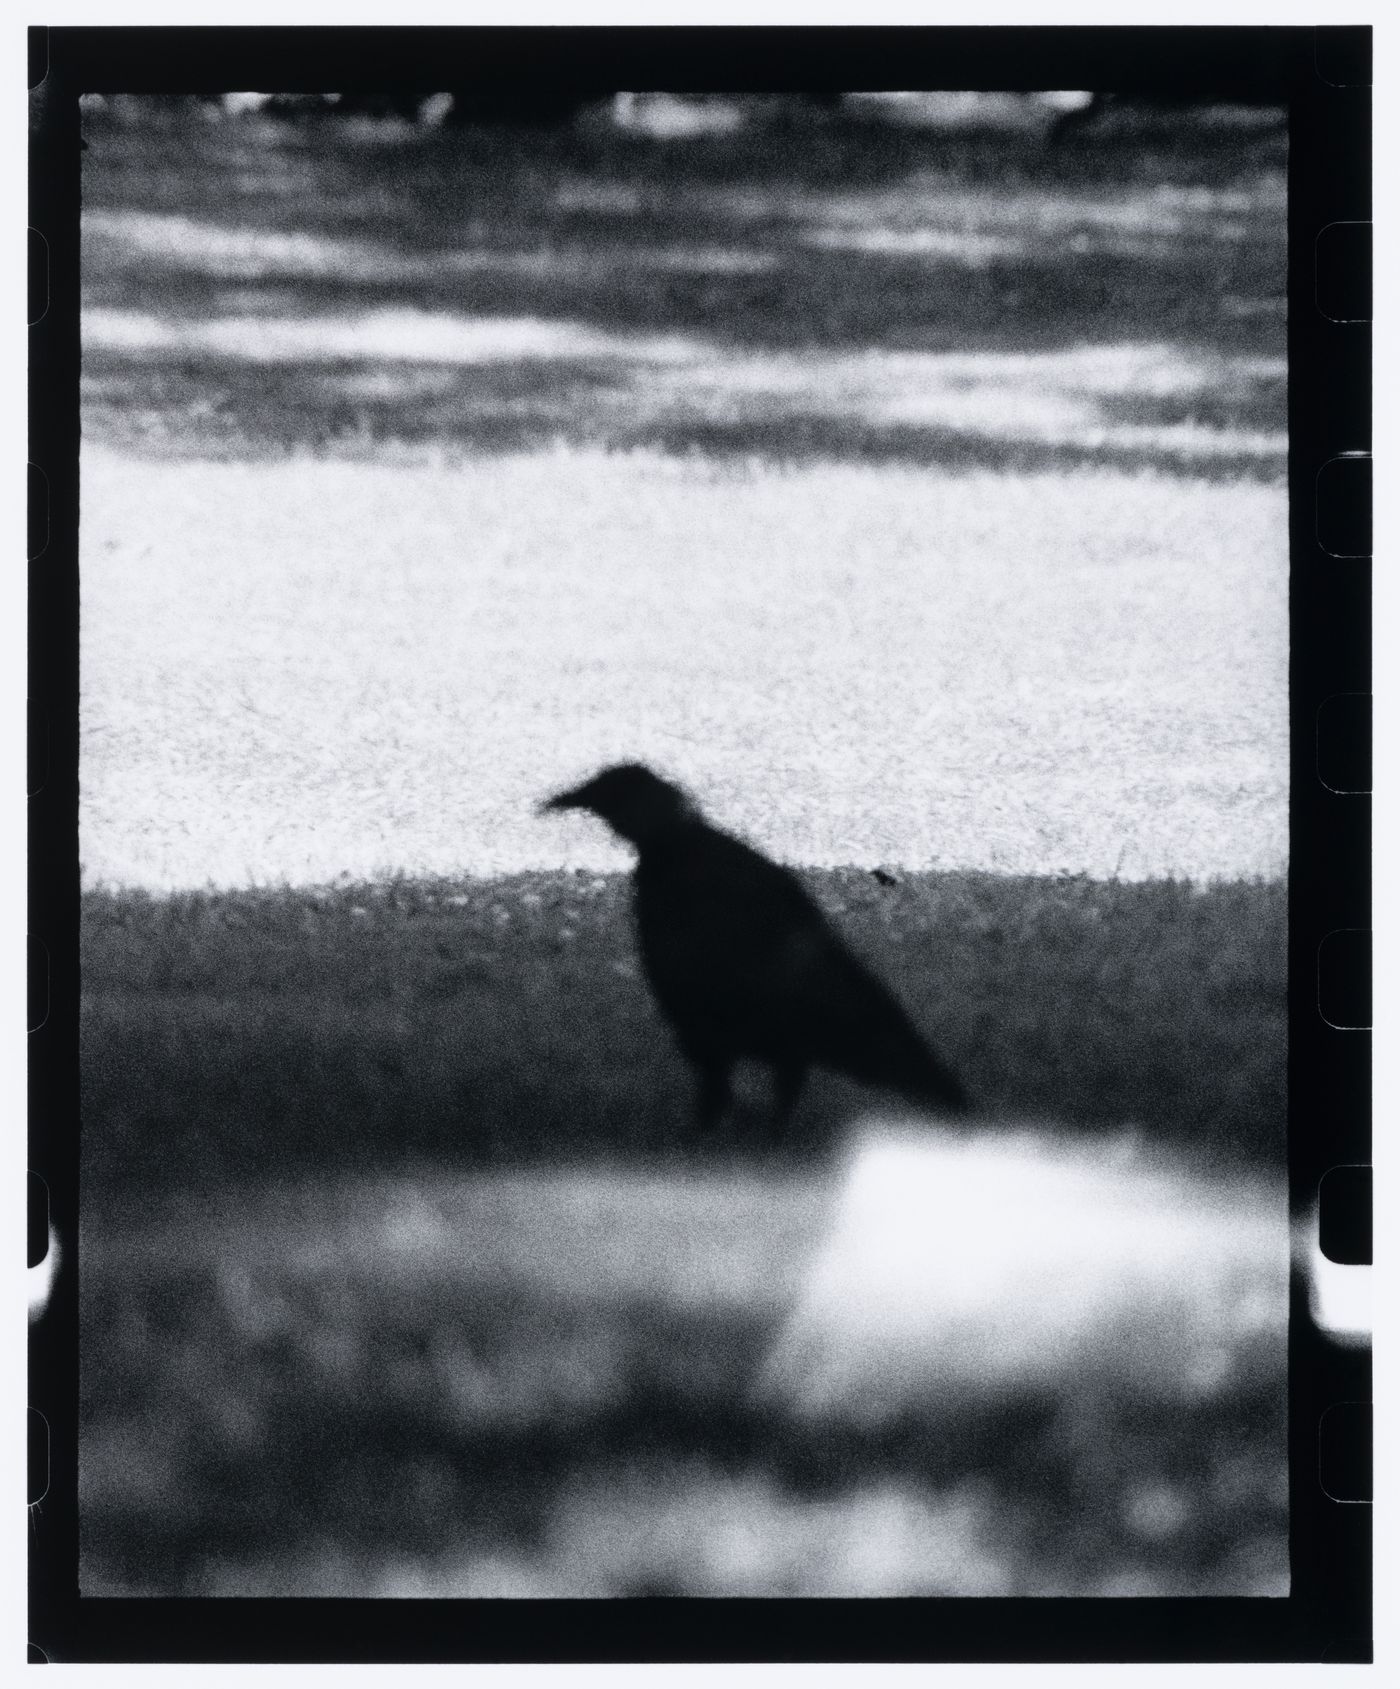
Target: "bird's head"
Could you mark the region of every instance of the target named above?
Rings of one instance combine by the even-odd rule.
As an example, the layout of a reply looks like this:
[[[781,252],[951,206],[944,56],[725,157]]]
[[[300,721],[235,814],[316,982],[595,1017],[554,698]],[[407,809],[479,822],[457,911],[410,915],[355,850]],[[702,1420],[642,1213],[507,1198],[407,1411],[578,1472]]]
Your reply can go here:
[[[550,798],[541,807],[542,814],[577,809],[592,812],[609,825],[618,835],[640,848],[697,815],[695,807],[684,791],[639,764],[623,764],[606,768],[581,785]]]

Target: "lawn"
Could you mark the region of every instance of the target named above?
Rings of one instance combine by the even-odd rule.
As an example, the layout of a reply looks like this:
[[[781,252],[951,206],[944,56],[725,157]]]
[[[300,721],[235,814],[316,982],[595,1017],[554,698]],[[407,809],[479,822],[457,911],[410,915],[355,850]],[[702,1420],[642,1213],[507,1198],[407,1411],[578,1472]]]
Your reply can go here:
[[[121,100],[85,115],[82,583],[82,1586],[88,1594],[1252,1594],[1287,1587],[1283,1347],[1287,748],[1283,137],[1273,124],[1222,131],[1208,115],[1050,148],[1032,132],[930,134],[817,112],[681,142],[586,122],[551,134],[238,119]],[[585,819],[540,818],[539,798],[606,761],[641,756],[687,783],[714,817],[790,863],[964,1079],[984,1111],[966,1145],[922,1121],[904,1172],[902,1234],[868,1206],[882,1099],[818,1077],[781,1150],[761,1150],[759,1076],[720,1142],[694,1141],[686,1073],[638,975],[621,852]],[[979,1239],[964,1260],[927,1256],[962,1205]],[[891,1322],[879,1353],[850,1336],[867,1291]]]
[[[898,1358],[833,1329],[831,1362],[801,1358],[824,1315],[804,1315],[803,1291],[843,1198],[831,1173],[781,1176],[733,1169],[645,1175],[614,1166],[578,1173],[310,1179],[198,1195],[174,1218],[133,1203],[126,1217],[85,1222],[81,1586],[85,1594],[326,1595],[847,1595],[1282,1594],[1287,1588],[1283,1322],[1287,1251],[1281,1199],[1213,1180],[1208,1200],[1172,1181],[1171,1222],[1187,1200],[1215,1219],[1214,1252],[1235,1250],[1220,1279],[1183,1295],[1175,1261],[1108,1288],[1109,1309],[1048,1300],[1023,1247],[970,1333],[933,1298],[907,1302]],[[1142,1228],[1140,1168],[1121,1161],[1107,1184],[1100,1155],[1085,1163],[1094,1220]],[[861,1319],[860,1248],[841,1263],[839,1312]],[[879,1221],[864,1258],[887,1261],[888,1225]],[[958,1192],[958,1169],[938,1164],[937,1182]],[[985,1360],[1011,1334],[994,1381]]]
[[[882,1100],[825,1076],[812,1084],[784,1151],[764,1149],[762,1081],[750,1075],[728,1134],[703,1144],[688,1130],[689,1082],[638,976],[622,879],[592,873],[173,896],[89,893],[84,919],[83,1586],[89,1593],[505,1594],[1280,1593],[1286,1585],[1283,1311],[1289,1238],[1283,1189],[1285,906],[1282,887],[846,871],[807,873],[821,904],[900,991],[987,1111],[965,1150],[928,1122],[875,1214],[852,1122]],[[891,1273],[913,1248],[912,1281],[894,1286],[893,1332],[873,1343]],[[951,1223],[968,1253],[917,1264]],[[990,1286],[958,1313],[979,1274]]]
[[[85,897],[83,964],[84,1165],[91,1185],[190,1190],[282,1171],[587,1161],[600,1155],[662,1159],[703,1148],[688,1141],[689,1078],[639,976],[623,878],[605,874],[536,873],[495,880],[426,883],[401,880],[318,889],[150,897],[96,892]],[[1085,878],[1022,880],[988,874],[898,875],[894,884],[851,868],[806,874],[813,892],[858,949],[895,984],[922,1026],[986,1108],[1108,1131],[1131,1125],[1189,1148],[1198,1162],[1281,1166],[1285,1112],[1286,896],[1279,884],[1098,883]],[[794,1153],[825,1151],[862,1094],[836,1078],[814,1084],[796,1123]]]
[[[714,817],[791,862],[1201,878],[1280,873],[1287,854],[1287,501],[1282,491],[1100,470],[1008,477],[854,465],[736,468],[670,458],[567,451],[441,466],[331,463],[145,464],[90,450],[84,468],[81,849],[86,882],[181,888],[574,866],[618,869],[627,858],[596,825],[539,819],[539,799],[610,761],[644,758],[690,787]]]
[[[542,827],[530,813],[541,793],[606,761],[641,755],[692,786],[721,818],[790,860],[1131,877],[1279,875],[1286,859],[1287,703],[1283,139],[1277,125],[1222,130],[1207,113],[1059,149],[1025,130],[925,132],[817,110],[719,133],[658,141],[595,119],[555,132],[206,117],[137,100],[89,112],[84,166],[83,857],[86,882],[166,888],[623,864],[597,834]]]
[[[187,110],[135,102],[88,111],[83,169],[86,437],[163,457],[275,458],[307,447],[361,460],[410,447],[497,451],[567,442],[773,458],[938,462],[1020,469],[1102,463],[1281,481],[1284,467],[1284,133],[1275,121],[1240,131],[1200,113],[1058,149],[1032,131],[919,131],[843,113],[806,112],[717,134],[659,139],[597,119],[551,132],[344,122],[211,121]]]

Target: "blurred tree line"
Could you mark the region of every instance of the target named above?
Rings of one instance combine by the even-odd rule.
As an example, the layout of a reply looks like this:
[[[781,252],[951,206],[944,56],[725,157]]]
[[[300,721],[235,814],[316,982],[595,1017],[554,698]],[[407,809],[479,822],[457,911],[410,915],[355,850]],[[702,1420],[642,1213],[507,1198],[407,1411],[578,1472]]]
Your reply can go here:
[[[121,114],[130,106],[195,109],[212,119],[258,114],[289,121],[342,117],[394,120],[430,127],[500,126],[563,127],[589,116],[659,138],[675,138],[825,115],[833,119],[929,128],[1036,129],[1052,143],[1124,130],[1152,131],[1208,114],[1213,123],[1254,128],[1284,123],[1284,109],[1246,96],[1227,102],[1211,99],[1150,100],[1103,91],[847,93],[825,90],[764,94],[634,92],[541,84],[424,92],[415,89],[345,92],[268,92],[87,96],[84,103]]]

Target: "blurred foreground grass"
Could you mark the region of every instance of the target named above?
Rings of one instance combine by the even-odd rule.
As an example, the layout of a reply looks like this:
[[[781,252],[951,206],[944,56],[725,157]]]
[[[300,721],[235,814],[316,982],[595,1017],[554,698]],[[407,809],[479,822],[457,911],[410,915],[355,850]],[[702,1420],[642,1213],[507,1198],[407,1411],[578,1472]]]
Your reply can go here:
[[[802,1377],[777,1396],[760,1384],[818,1255],[836,1234],[836,1311],[847,1307],[841,1235],[882,1252],[858,1206],[832,1234],[844,1187],[835,1150],[868,1097],[830,1079],[813,1083],[790,1155],[758,1162],[744,1135],[704,1152],[686,1137],[690,1087],[637,973],[622,878],[541,872],[490,882],[420,882],[168,897],[94,891],[84,898],[81,1573],[84,1593],[371,1595],[1281,1594],[1287,1585],[1284,1356],[1281,1329],[1234,1337],[1235,1292],[1179,1305],[1175,1268],[1156,1266],[1166,1301],[1136,1303],[1109,1244],[1089,1248],[1092,1284],[1059,1300],[1081,1332],[1050,1372],[1015,1348],[1049,1307],[1020,1223],[992,1204],[982,1245],[997,1289],[968,1330],[975,1344],[1009,1343],[994,1380],[938,1346],[955,1308],[925,1276],[907,1308],[927,1373],[874,1415],[859,1358],[847,1402],[806,1412]],[[807,873],[813,890],[994,1110],[1053,1120],[1071,1162],[1138,1202],[1140,1155],[1196,1165],[1207,1214],[1245,1214],[1268,1246],[1244,1266],[1277,1302],[1288,1234],[1280,1199],[1278,1246],[1251,1180],[1281,1170],[1284,1114],[1284,887],[907,875],[892,883],[850,870]],[[1093,1342],[1102,1296],[1156,1344],[1184,1340],[1222,1363],[1184,1403]]]
[[[1005,1357],[997,1380],[940,1382],[939,1333],[947,1327],[935,1290],[922,1315],[929,1380],[900,1388],[896,1412],[874,1412],[858,1376],[846,1403],[810,1412],[802,1390],[765,1390],[763,1369],[833,1208],[834,1181],[807,1174],[627,1174],[617,1169],[586,1175],[484,1173],[476,1177],[298,1181],[234,1201],[192,1198],[182,1219],[154,1225],[141,1202],[83,1228],[82,1587],[84,1594],[440,1596],[1284,1594],[1287,1585],[1285,1391],[1281,1331],[1229,1352],[1223,1384],[1168,1399],[1103,1371],[1092,1351],[1051,1375],[1021,1379]],[[1013,1327],[1035,1317],[1036,1288],[1025,1260],[1024,1311],[1008,1309]],[[985,1246],[1015,1260],[1016,1238],[989,1234]]]
[[[321,890],[261,890],[168,896],[94,890],[83,897],[83,1170],[89,1191],[136,1183],[148,1193],[297,1171],[574,1161],[600,1155],[661,1159],[702,1148],[689,1140],[690,1078],[653,1006],[636,962],[625,876],[539,871],[488,881],[394,881]],[[869,871],[806,870],[805,880],[848,937],[898,989],[916,1018],[987,1109],[1042,1114],[1081,1128],[1139,1126],[1152,1140],[1181,1142],[1206,1161],[1284,1164],[1286,888],[1278,883],[1107,882],[910,872],[888,886]],[[865,1097],[842,1080],[816,1075],[794,1127],[793,1150],[819,1150]],[[766,1108],[760,1075],[748,1100]]]

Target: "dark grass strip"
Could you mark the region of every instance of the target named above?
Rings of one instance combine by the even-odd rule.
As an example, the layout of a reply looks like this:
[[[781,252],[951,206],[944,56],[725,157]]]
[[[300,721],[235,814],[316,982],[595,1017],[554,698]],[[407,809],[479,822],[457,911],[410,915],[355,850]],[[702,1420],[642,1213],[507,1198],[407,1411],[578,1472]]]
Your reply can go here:
[[[152,897],[94,890],[83,898],[83,1168],[94,1189],[130,1184],[173,1189],[284,1173],[537,1163],[608,1155],[654,1161],[705,1152],[689,1133],[690,1081],[637,969],[625,877],[540,871],[494,881],[394,882],[317,892],[290,889]],[[892,983],[986,1109],[1041,1117],[1084,1132],[1138,1126],[1152,1139],[1188,1146],[1205,1160],[1283,1167],[1286,1107],[1286,900],[1281,883],[1121,883],[966,874],[907,874],[888,886],[864,870],[809,871],[807,882],[852,942]],[[791,1153],[820,1153],[847,1120],[878,1097],[818,1075],[795,1124]],[[739,1121],[722,1154],[757,1150],[763,1134]],[[764,1108],[761,1073],[749,1089],[753,1111]]]

